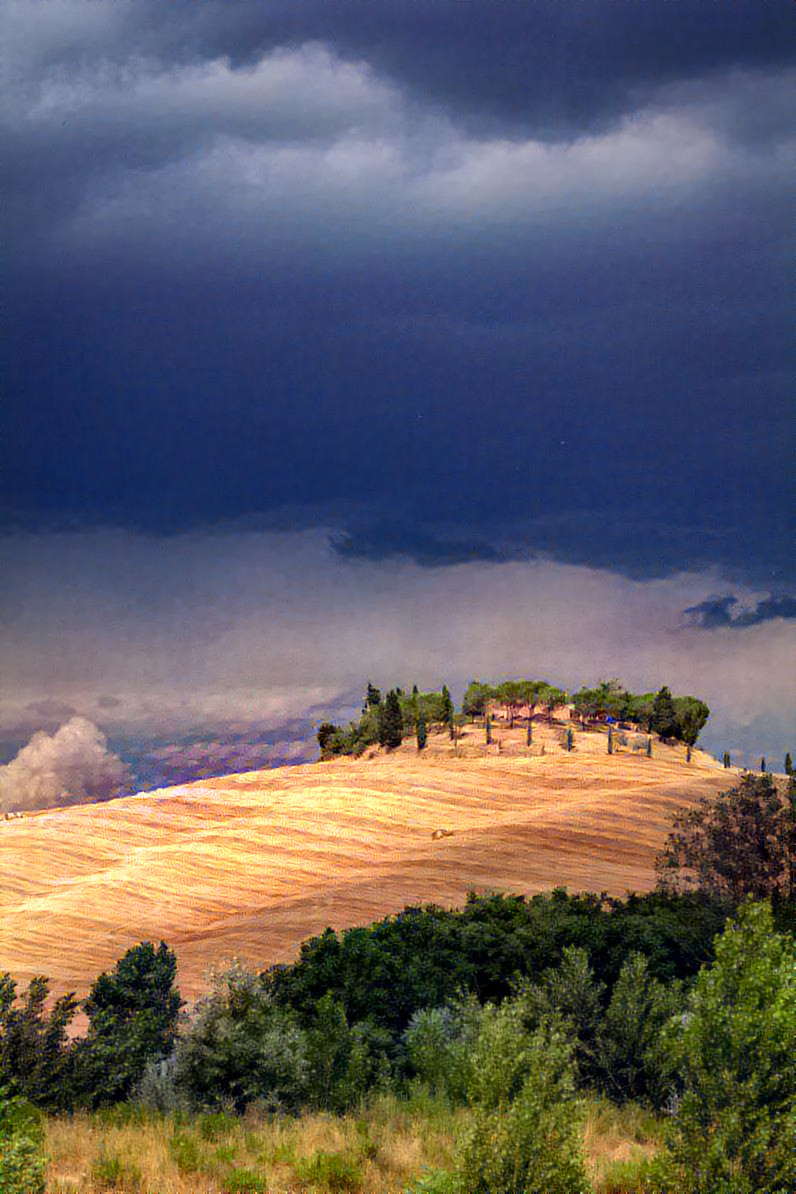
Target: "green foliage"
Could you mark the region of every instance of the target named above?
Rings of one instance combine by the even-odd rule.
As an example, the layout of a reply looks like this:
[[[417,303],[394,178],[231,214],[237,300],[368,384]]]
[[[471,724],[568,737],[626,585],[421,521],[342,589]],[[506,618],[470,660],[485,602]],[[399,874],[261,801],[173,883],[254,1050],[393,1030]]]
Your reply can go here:
[[[705,702],[692,696],[673,697],[675,720],[674,737],[691,747],[695,745],[701,731],[709,717],[709,707]]]
[[[221,1109],[230,1106],[240,1113],[255,1100],[270,1109],[295,1109],[304,1103],[310,1087],[310,1063],[307,1036],[288,1009],[278,1008],[258,977],[240,963],[236,963],[216,977],[213,991],[197,1006],[193,1020],[178,1042],[175,1081],[195,1107]]]
[[[724,769],[729,769],[731,766],[731,758],[730,753],[725,751],[723,755],[723,759],[722,761]]]
[[[660,889],[668,891],[681,891],[698,888],[737,904],[746,897],[769,898],[785,903],[793,899],[794,887],[794,856],[796,852],[796,821],[792,794],[788,796],[770,775],[757,776],[747,773],[736,786],[714,797],[704,797],[696,809],[682,810],[674,816],[672,830],[656,863]]]
[[[169,1151],[172,1161],[181,1173],[190,1173],[197,1172],[201,1169],[203,1162],[201,1149],[197,1141],[192,1135],[182,1132],[177,1132],[169,1139]]]
[[[90,1021],[88,1035],[77,1042],[74,1049],[74,1080],[77,1100],[95,1108],[127,1098],[143,1076],[147,1063],[152,1059],[169,1055],[173,1047],[182,1000],[173,986],[176,971],[176,957],[162,941],[157,949],[147,942],[132,948],[118,961],[114,970],[99,976],[83,1005]]]
[[[317,1102],[329,1113],[331,1109],[332,1082],[342,1072],[350,1050],[350,1035],[343,1005],[333,997],[330,991],[317,1002],[315,1023],[308,1037],[311,1083]]]
[[[678,725],[673,698],[668,687],[663,686],[656,694],[653,704],[652,716],[649,729],[665,740],[677,737]]]
[[[384,702],[379,708],[379,727],[378,738],[380,745],[388,749],[395,749],[401,745],[403,738],[403,716],[398,692],[393,689],[388,693]]]
[[[18,1096],[12,1096],[6,1089],[0,1088],[0,1190],[5,1194],[45,1194],[46,1158],[43,1153],[44,1136],[40,1116],[28,1101]]]
[[[572,727],[567,727],[566,731],[565,744],[566,751],[571,752],[574,748],[574,732]]]
[[[584,1084],[589,1085],[596,1080],[595,1060],[597,1055],[597,1039],[601,1022],[605,984],[595,979],[586,950],[576,946],[567,946],[563,950],[559,964],[547,970],[537,983],[521,982],[518,986],[518,1003],[527,1026],[534,1029],[555,1017],[572,1048],[578,1074]]]
[[[600,1087],[616,1102],[645,1101],[662,1108],[669,1092],[667,1066],[661,1048],[661,1033],[665,1024],[682,1009],[682,984],[676,980],[666,986],[651,975],[648,960],[641,953],[633,953],[625,961],[611,993],[610,1000],[595,1035],[594,1062]]]
[[[125,1191],[135,1194],[141,1189],[141,1175],[138,1167],[134,1164],[124,1161],[114,1153],[107,1153],[103,1151],[96,1159],[91,1166],[91,1179],[94,1184],[107,1189]]]
[[[344,1153],[328,1153],[319,1151],[307,1160],[296,1163],[296,1169],[299,1179],[303,1182],[335,1194],[359,1190],[362,1182],[362,1173],[358,1161]]]
[[[506,1002],[499,1008],[485,1008],[482,1028],[475,1046],[469,1095],[473,1116],[456,1155],[456,1176],[460,1190],[472,1194],[574,1194],[585,1189],[588,1183],[579,1150],[580,1117],[575,1098],[575,1083],[570,1044],[560,1030],[546,1023],[529,1035],[523,1027],[521,1011],[514,1002]]]
[[[473,679],[468,686],[464,694],[461,711],[472,719],[485,715],[488,702],[495,699],[495,690],[493,686]]]
[[[417,716],[416,734],[418,751],[422,751],[425,747],[427,743],[427,728],[425,718],[421,711]]]
[[[790,778],[793,774],[793,767],[792,760],[790,752],[787,752],[785,756],[784,763],[784,768],[785,774]]]
[[[670,1155],[686,1187],[695,1194],[753,1194],[758,1191],[792,1191],[796,1186],[796,972],[792,937],[775,932],[770,906],[762,903],[747,903],[717,941],[713,966],[702,969],[687,1002],[685,1016],[671,1022],[664,1041],[669,1059],[684,1088],[679,1108],[672,1122],[668,1142]]]
[[[224,1177],[222,1186],[223,1194],[270,1194],[272,1186],[269,1180],[263,1175],[252,1170],[238,1168],[233,1170]]]
[[[409,1064],[432,1094],[441,1094],[453,1102],[464,1102],[471,1076],[473,1046],[481,1027],[483,1010],[474,995],[455,1000],[441,1008],[425,1008],[413,1014],[403,1038]]]
[[[16,999],[16,984],[8,973],[0,973],[0,1085],[6,1085],[10,1094],[23,1095],[35,1104],[56,1110],[66,1106],[71,1056],[66,1030],[79,1004],[73,994],[58,999],[49,1011],[45,1010],[49,994],[49,983],[45,977],[33,977],[24,996]]]

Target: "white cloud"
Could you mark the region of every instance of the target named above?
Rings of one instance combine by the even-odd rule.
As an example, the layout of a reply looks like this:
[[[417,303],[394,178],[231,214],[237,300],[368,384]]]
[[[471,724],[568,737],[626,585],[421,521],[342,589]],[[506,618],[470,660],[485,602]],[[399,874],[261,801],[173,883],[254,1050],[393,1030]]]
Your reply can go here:
[[[81,717],[73,717],[52,735],[38,731],[10,763],[0,768],[0,806],[5,811],[38,809],[108,799],[130,790],[130,772],[126,764],[107,747],[107,741],[96,725]]]

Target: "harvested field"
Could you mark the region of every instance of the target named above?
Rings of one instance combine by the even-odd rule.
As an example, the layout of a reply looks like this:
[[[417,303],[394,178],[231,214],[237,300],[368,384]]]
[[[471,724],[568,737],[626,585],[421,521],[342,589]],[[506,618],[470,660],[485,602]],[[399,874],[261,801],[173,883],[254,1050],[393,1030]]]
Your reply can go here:
[[[524,748],[524,730],[496,730],[502,746],[486,752],[482,729],[468,727],[456,748],[443,735],[432,736],[422,756],[409,744],[393,753],[211,779],[109,802],[46,811],[0,825],[0,966],[23,982],[36,973],[50,976],[54,991],[86,991],[92,980],[139,940],[165,940],[177,953],[182,994],[192,1000],[206,989],[208,969],[240,956],[259,968],[294,958],[302,940],[325,929],[367,923],[417,901],[459,906],[469,890],[536,893],[556,886],[621,894],[654,886],[653,864],[674,809],[729,786],[736,778],[699,751],[686,766],[683,749],[655,745],[655,758],[626,752],[608,756],[603,733],[576,734],[574,753],[562,751],[560,727],[535,727],[533,747]]]

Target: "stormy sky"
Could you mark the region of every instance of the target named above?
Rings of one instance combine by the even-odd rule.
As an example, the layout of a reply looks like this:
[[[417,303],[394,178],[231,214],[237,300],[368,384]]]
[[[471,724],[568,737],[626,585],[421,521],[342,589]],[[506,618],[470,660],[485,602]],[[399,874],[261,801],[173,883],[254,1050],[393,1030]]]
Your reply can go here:
[[[752,758],[791,750],[793,633],[792,236],[794,21],[791,5],[774,3],[434,0],[267,0],[248,2],[5,0],[0,5],[4,49],[3,152],[3,677],[0,736],[5,762],[37,731],[53,734],[75,716],[97,727],[144,783],[282,758],[308,758],[317,719],[353,708],[366,682],[462,686],[472,677],[545,676],[569,688],[615,674],[642,691],[666,683],[709,700],[708,746]]]

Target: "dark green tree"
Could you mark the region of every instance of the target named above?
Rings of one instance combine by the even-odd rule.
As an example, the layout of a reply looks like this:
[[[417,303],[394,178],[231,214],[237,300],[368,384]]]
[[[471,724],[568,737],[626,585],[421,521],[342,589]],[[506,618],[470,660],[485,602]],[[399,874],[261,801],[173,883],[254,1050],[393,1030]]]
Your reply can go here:
[[[220,1108],[231,1105],[240,1114],[254,1101],[273,1111],[296,1111],[305,1103],[310,1090],[311,1072],[307,1034],[297,1023],[297,1018],[290,1008],[278,1007],[260,978],[240,962],[236,962],[214,978],[212,991],[196,1006],[190,1025],[181,1033],[177,1043],[175,1084],[195,1108]]]
[[[381,704],[382,699],[380,690],[369,681],[367,685],[365,704],[363,712],[369,709],[378,709]]]
[[[664,740],[677,737],[678,723],[673,699],[669,687],[663,686],[657,693],[654,701],[650,729]]]
[[[766,774],[767,770],[765,757],[761,757],[759,770],[762,774]]]
[[[158,947],[146,942],[129,950],[117,963],[113,972],[101,974],[94,983],[83,1007],[89,1018],[88,1035],[77,1042],[75,1048],[75,1078],[79,1101],[94,1107],[124,1100],[142,1076],[148,1061],[168,1055],[173,1048],[182,1001],[173,984],[176,974],[176,956],[162,941]]]
[[[485,721],[485,740],[487,745],[492,745],[492,723],[491,716],[487,713]]]
[[[73,993],[60,997],[48,1011],[49,983],[45,976],[32,979],[25,994],[16,999],[16,984],[9,974],[0,972],[0,1087],[5,1087],[10,1096],[23,1096],[35,1104],[53,1110],[64,1110],[69,1108],[69,1094],[71,1050],[67,1037],[67,1028],[79,1006]]]
[[[416,727],[417,743],[417,747],[419,751],[422,751],[425,747],[427,743],[427,729],[425,719],[421,712],[418,716]]]
[[[566,748],[567,752],[571,752],[574,748],[574,733],[572,727],[568,727],[566,731]]]
[[[731,766],[731,758],[730,753],[725,751],[723,755],[723,767],[728,770]]]
[[[744,898],[771,899],[776,903],[787,904],[793,897],[796,822],[792,794],[784,791],[771,776],[745,773],[738,785],[713,797],[704,797],[696,808],[680,810],[673,819],[673,827],[656,862],[659,888],[672,893],[698,889],[738,904]]]
[[[403,718],[400,699],[397,690],[390,690],[380,708],[379,727],[379,744],[388,749],[395,749],[401,745],[403,738]]]
[[[673,697],[676,727],[674,736],[691,748],[695,745],[701,731],[709,717],[709,707],[705,702],[692,696]]]
[[[790,752],[785,754],[784,766],[785,774],[790,778],[793,774],[793,769],[792,760]]]
[[[443,712],[443,723],[449,727],[452,737],[454,732],[454,705],[447,686],[443,685],[442,690]]]

